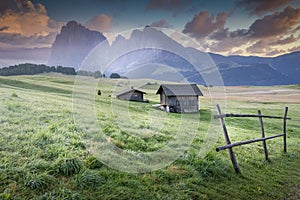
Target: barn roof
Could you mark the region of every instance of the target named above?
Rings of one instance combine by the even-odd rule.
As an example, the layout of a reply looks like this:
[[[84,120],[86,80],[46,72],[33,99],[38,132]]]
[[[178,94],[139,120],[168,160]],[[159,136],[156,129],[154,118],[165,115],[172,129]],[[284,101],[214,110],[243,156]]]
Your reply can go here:
[[[116,94],[117,97],[121,95],[122,95],[132,92],[137,92],[145,94],[147,93],[145,92],[137,89],[131,88],[129,89],[128,89],[121,91]]]
[[[197,86],[196,84],[162,84],[159,88],[156,94],[160,94],[163,90],[167,97],[168,96],[203,96],[202,92],[200,90]]]

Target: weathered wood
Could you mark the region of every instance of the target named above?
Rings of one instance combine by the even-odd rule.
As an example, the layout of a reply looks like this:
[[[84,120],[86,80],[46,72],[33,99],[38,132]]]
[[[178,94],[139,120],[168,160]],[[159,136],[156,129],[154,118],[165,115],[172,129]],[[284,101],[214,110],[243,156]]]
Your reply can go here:
[[[289,118],[285,116],[286,117],[275,116],[263,115],[247,114],[222,114],[220,115],[214,115],[214,119],[222,118],[227,117],[258,117],[267,118],[282,119],[286,119],[291,120],[291,118]]]
[[[230,156],[232,163],[236,173],[241,173],[240,169],[239,168],[238,163],[237,163],[235,155],[232,148],[230,146],[228,149],[228,152]],[[223,130],[226,143],[228,144],[226,145],[231,145],[231,142],[229,138],[228,133],[223,117],[221,117],[220,120]],[[217,103],[217,110],[219,115],[222,115],[221,110],[219,105]]]
[[[268,161],[269,161],[268,154],[267,146],[266,144],[266,140],[263,140],[262,142],[264,150],[265,155],[265,159]],[[265,134],[264,129],[263,121],[262,117],[259,117],[260,126],[261,128],[262,138],[265,138]],[[261,116],[261,112],[262,111],[258,110],[258,115]]]
[[[283,132],[282,134],[280,134],[276,135],[263,138],[259,138],[245,141],[233,143],[231,144],[227,144],[227,145],[216,148],[217,153],[218,152],[222,150],[228,149],[236,146],[239,146],[252,143],[256,142],[263,141],[279,137],[284,136]]]
[[[286,137],[286,123],[287,117],[288,107],[285,107],[285,111],[283,119],[284,119],[283,122],[283,131],[284,137],[283,135],[284,148],[284,152],[287,152]]]

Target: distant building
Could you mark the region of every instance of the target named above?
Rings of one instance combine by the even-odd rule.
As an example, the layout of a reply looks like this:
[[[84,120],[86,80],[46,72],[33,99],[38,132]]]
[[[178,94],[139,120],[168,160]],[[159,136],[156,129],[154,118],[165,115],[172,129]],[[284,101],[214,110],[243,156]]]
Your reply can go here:
[[[144,102],[148,102],[148,100],[144,100],[144,94],[145,94],[147,93],[140,90],[132,88],[130,89],[128,89],[120,92],[116,94],[116,97],[121,100],[134,101]]]
[[[166,111],[181,113],[186,113],[197,112],[199,111],[198,98],[199,96],[203,96],[202,92],[200,90],[197,86],[196,84],[162,84],[159,88],[156,94],[160,94],[160,104],[165,107]]]

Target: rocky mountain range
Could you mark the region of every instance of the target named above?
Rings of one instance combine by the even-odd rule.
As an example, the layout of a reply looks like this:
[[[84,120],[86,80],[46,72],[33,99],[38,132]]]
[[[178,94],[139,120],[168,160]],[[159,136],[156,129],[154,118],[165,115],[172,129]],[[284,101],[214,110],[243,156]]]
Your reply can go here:
[[[53,44],[49,64],[54,65],[72,66],[78,69],[85,66],[87,70],[99,70],[103,72],[107,75],[111,73],[117,73],[130,78],[147,78],[160,79],[172,81],[182,81],[183,79],[200,84],[207,84],[207,77],[210,77],[209,69],[212,69],[212,64],[219,71],[225,85],[267,85],[300,84],[300,52],[295,52],[271,58],[251,56],[224,56],[212,53],[206,53],[190,47],[185,47],[180,44],[159,30],[149,27],[139,30],[134,30],[127,40],[122,36],[118,36],[110,46],[101,32],[91,31],[73,21],[64,26]]]

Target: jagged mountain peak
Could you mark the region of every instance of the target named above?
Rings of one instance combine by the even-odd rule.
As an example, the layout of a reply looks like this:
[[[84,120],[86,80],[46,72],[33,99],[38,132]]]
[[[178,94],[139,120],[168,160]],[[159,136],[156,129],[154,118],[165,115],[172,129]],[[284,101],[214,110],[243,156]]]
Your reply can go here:
[[[299,83],[300,64],[300,52],[295,52],[272,58],[268,58],[253,56],[224,56],[212,53],[208,54],[191,47],[185,47],[159,29],[151,27],[146,27],[142,29],[133,30],[128,39],[119,34],[110,46],[102,33],[95,31],[91,31],[75,21],[71,21],[62,27],[60,34],[58,34],[52,46],[52,54],[49,63],[52,65],[72,66],[78,69],[82,62],[86,66],[91,66],[91,70],[97,70],[100,66],[102,72],[117,72],[123,75],[136,67],[149,67],[154,63],[177,68],[181,74],[187,77],[189,81],[197,83],[204,84],[203,80],[199,76],[191,64],[186,62],[183,58],[188,58],[199,66],[210,66],[206,60],[213,60],[223,78],[225,85],[265,85],[294,84]],[[91,59],[87,59],[83,61],[89,53]],[[103,45],[95,47],[104,41]],[[147,69],[142,68],[140,72]]]
[[[55,40],[52,46],[52,50],[51,55],[49,60],[49,64],[52,65],[73,66],[72,67],[78,68],[83,60],[93,48],[97,46],[101,42],[105,41],[106,37],[101,33],[96,31],[92,31],[88,29],[79,23],[75,21],[69,21],[62,27],[61,32],[57,35]]]

